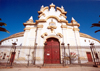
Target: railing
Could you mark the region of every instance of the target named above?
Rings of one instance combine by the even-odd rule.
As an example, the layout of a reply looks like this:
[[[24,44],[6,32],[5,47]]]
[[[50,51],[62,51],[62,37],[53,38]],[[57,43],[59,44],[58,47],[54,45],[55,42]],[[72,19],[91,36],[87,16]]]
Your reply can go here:
[[[34,66],[41,65],[41,66],[47,63],[43,60],[47,61],[48,61],[48,60],[49,58],[46,60],[46,58],[44,57],[45,51],[45,47],[41,46],[37,46],[36,48],[33,46],[16,46],[16,48],[15,48],[11,46],[0,46],[0,66]],[[64,66],[72,64],[77,64],[82,65],[86,64],[87,65],[100,65],[100,46],[78,46],[78,52],[76,46],[61,46],[57,49],[59,49],[59,54],[58,52],[59,58],[60,63],[59,61],[58,64],[62,64]],[[57,62],[56,57],[58,56],[55,56],[55,59],[52,59],[54,57],[52,56],[50,57],[51,59],[49,60],[51,62],[50,64],[55,64],[56,60]],[[48,49],[51,51],[50,54],[48,53],[47,56],[48,57],[50,56],[48,55],[52,55],[52,49]],[[15,52],[15,54],[12,53]],[[55,62],[53,63],[52,61],[53,61]],[[90,53],[87,53],[88,52]],[[14,60],[11,60],[12,59]]]

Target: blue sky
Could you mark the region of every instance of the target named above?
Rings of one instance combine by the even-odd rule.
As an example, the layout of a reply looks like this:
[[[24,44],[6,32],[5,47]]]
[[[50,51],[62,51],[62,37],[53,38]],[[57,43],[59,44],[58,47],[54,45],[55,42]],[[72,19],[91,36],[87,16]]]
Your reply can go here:
[[[92,23],[98,23],[99,20],[100,22],[100,16],[99,18],[100,12],[100,0],[0,0],[0,18],[3,20],[0,22],[4,22],[8,25],[6,26],[2,26],[5,28],[9,31],[10,31],[10,34],[9,34],[5,32],[1,32],[0,30],[0,40],[4,39],[5,38],[9,37],[9,36],[19,32],[23,32],[25,27],[24,28],[23,23],[27,21],[30,17],[30,16],[34,16],[33,17],[35,23],[35,20],[38,20],[38,12],[40,9],[42,5],[47,6],[48,6],[52,3],[53,3],[57,6],[59,7],[63,6],[65,10],[66,12],[67,10],[67,14],[66,14],[68,22],[70,23],[72,17],[74,17],[74,18],[80,25],[79,30],[80,28],[80,32],[87,34],[99,40],[100,40],[100,32],[96,33],[94,33],[94,31],[100,29],[100,27],[96,27],[90,28]]]

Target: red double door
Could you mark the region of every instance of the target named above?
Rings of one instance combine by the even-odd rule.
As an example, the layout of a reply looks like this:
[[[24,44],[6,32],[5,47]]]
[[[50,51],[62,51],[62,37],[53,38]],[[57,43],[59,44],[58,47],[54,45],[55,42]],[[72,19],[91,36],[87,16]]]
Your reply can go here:
[[[59,41],[57,39],[53,38],[49,38],[48,40],[47,38],[46,44],[44,48],[44,64],[60,64],[60,54]]]

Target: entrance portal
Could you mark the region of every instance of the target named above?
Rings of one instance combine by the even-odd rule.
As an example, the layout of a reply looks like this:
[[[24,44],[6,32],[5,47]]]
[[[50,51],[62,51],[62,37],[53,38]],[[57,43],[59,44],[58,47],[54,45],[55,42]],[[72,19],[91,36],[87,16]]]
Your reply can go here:
[[[60,45],[58,40],[54,38],[51,38],[47,39],[47,40],[45,44],[44,51],[44,64],[60,64]]]

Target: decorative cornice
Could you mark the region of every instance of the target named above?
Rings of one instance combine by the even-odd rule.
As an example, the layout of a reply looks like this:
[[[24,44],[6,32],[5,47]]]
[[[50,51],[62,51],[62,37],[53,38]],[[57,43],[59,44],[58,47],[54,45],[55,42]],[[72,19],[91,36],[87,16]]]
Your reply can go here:
[[[42,8],[39,12],[38,10],[38,14],[44,13],[43,12],[47,9],[49,9],[48,5],[47,7]]]
[[[60,22],[66,22],[64,23],[68,24],[68,21],[66,20],[61,19]]]
[[[45,18],[47,19],[42,19],[36,20],[36,24],[39,22],[45,22],[50,18],[54,18],[59,22],[63,22],[67,24],[69,26],[78,26],[79,28],[80,24],[79,23],[71,24],[73,23],[68,23],[68,21],[66,20],[61,19],[61,20],[57,17],[52,15],[47,17]]]
[[[45,33],[43,34],[46,36],[49,34]]]
[[[72,26],[78,26],[79,28],[80,24],[78,23],[77,22],[72,16],[72,18],[71,22]]]
[[[87,38],[92,39],[99,42],[100,44],[100,41],[86,34],[82,33],[80,33],[80,37],[84,37]]]
[[[24,31],[26,30],[35,29],[37,27],[26,27],[25,26]]]
[[[56,26],[49,26],[46,28],[51,29],[52,34],[53,32],[53,30],[57,28]]]
[[[59,17],[63,16],[65,19],[68,17],[63,14],[59,14],[61,15]]]
[[[24,26],[29,25],[35,25],[35,23],[23,23]]]
[[[35,25],[35,24],[32,19],[30,19],[25,23],[23,23],[24,26],[29,25]]]
[[[46,20],[44,19],[38,19],[40,20],[36,20],[36,24],[39,22],[46,22]]]
[[[46,18],[47,21],[49,18],[55,18],[59,23],[60,21],[61,20],[57,17],[52,15],[47,17]]]
[[[49,34],[45,33],[42,35],[40,36],[43,38]]]
[[[37,28],[43,28],[43,25],[37,25]]]
[[[63,35],[61,33],[57,33],[56,35],[61,37],[62,39]]]
[[[45,18],[45,14],[43,13],[42,13],[37,17],[39,18],[43,15]]]
[[[24,32],[26,30],[30,30],[31,28],[30,27],[26,27],[25,29],[24,27]]]
[[[71,25],[73,26],[78,26],[79,28],[80,24],[78,23],[74,24]]]
[[[67,14],[67,12],[62,10],[60,7],[56,7],[57,11],[58,10],[63,14]]]
[[[78,22],[75,20],[71,20],[71,22]]]
[[[63,22],[67,24],[68,26],[68,21],[66,20],[62,20],[61,18],[61,20],[57,17],[52,15],[47,17],[45,18],[47,19],[42,19],[36,20],[36,24],[39,22],[45,22],[50,18],[54,18],[59,22]]]
[[[38,11],[38,14],[44,13],[42,11]]]
[[[78,26],[79,28],[80,24],[78,23],[74,24],[70,23],[67,23],[68,26]]]
[[[42,38],[44,38],[44,35],[41,35]]]
[[[61,25],[61,28],[67,28],[67,25]]]
[[[73,31],[81,31],[77,28],[73,28]]]
[[[45,7],[41,10],[42,12],[46,10],[47,9],[49,9],[49,7],[47,6]]]
[[[52,28],[56,29],[58,27],[54,26],[48,26],[48,29]]]

